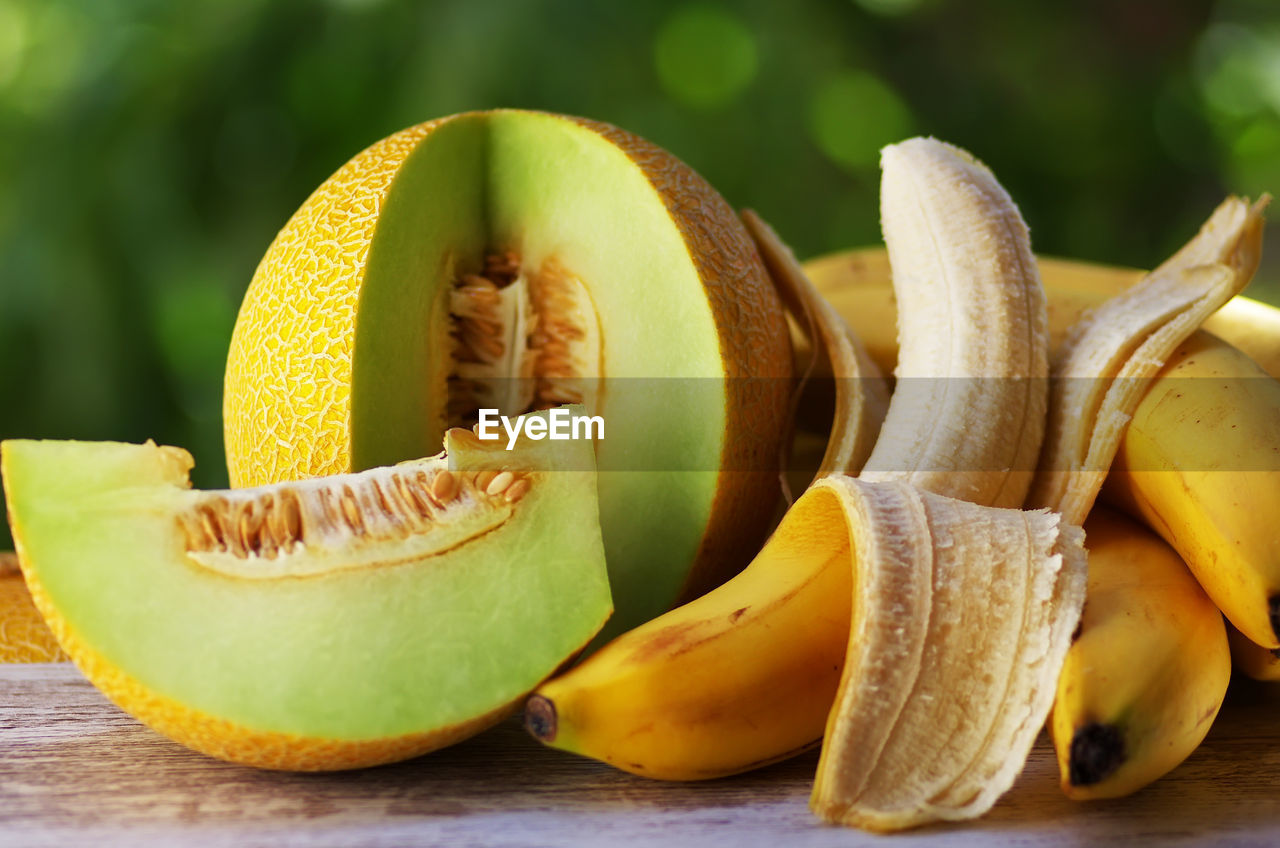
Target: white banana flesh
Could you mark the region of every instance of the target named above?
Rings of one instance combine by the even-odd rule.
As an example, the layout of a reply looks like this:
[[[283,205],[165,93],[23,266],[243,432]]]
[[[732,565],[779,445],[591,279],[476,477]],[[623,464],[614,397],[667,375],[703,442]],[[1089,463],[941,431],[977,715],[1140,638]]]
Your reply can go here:
[[[1011,198],[987,168],[964,151],[933,139],[916,138],[885,148],[882,154],[881,216],[898,304],[899,348],[895,390],[881,434],[862,477],[871,480],[904,479],[925,490],[994,506],[1021,507],[1030,483],[1043,436],[1048,386],[1048,323],[1045,297],[1027,228]]]

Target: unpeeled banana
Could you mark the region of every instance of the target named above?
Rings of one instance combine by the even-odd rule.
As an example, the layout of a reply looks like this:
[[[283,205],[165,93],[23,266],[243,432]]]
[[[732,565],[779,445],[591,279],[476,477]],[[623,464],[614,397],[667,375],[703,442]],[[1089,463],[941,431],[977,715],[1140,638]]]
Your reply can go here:
[[[1054,360],[1048,432],[1029,503],[1060,511],[1067,521],[1082,521],[1093,506],[1111,464],[1133,436],[1129,420],[1146,400],[1152,378],[1203,321],[1247,284],[1260,259],[1261,213],[1267,198],[1256,204],[1230,197],[1184,248],[1134,286],[1103,303],[1072,328]],[[1218,655],[1187,656],[1186,665],[1158,672],[1195,684],[1180,696],[1145,702],[1131,690],[1104,677],[1087,684],[1088,669],[1070,665],[1064,670],[1055,706],[1055,742],[1068,774],[1063,789],[1073,797],[1109,797],[1134,791],[1176,765],[1199,743],[1220,703],[1225,683],[1213,670],[1229,667],[1224,634],[1216,611],[1202,604],[1200,618],[1214,621],[1217,630],[1197,634],[1210,644],[1217,644]],[[1151,683],[1153,657],[1144,639],[1109,639],[1109,631],[1126,630],[1111,611],[1119,608],[1131,614],[1152,605],[1153,586],[1090,581],[1104,596],[1101,614],[1086,616],[1081,623],[1077,659],[1097,661],[1120,679]],[[1207,693],[1214,706],[1208,715],[1199,699]],[[1095,654],[1106,654],[1105,667]],[[1188,669],[1207,675],[1196,679]]]
[[[1280,502],[1280,383],[1232,346],[1202,332],[1181,345],[1153,382],[1135,411],[1106,485],[1107,497],[1147,523],[1177,550],[1215,603],[1247,638],[1267,649],[1280,648],[1280,540],[1269,507]]]
[[[1079,635],[1070,647],[1058,684],[1051,725],[1064,792],[1073,799],[1114,798],[1132,793],[1176,767],[1200,744],[1217,714],[1230,680],[1231,660],[1223,618],[1176,552],[1146,527],[1101,507],[1093,509],[1085,525],[1088,553],[1088,594]]]
[[[1239,670],[1249,677],[1261,681],[1273,681],[1280,680],[1280,649],[1267,649],[1252,641],[1228,624],[1227,629],[1233,667]]]

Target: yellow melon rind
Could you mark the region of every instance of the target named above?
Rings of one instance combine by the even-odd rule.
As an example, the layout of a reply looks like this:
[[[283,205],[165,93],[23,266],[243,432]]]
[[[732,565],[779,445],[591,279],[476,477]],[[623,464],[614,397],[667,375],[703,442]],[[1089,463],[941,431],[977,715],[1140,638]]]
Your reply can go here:
[[[66,661],[67,657],[61,650],[53,633],[47,625],[32,600],[13,554],[0,553],[0,663],[34,663]]]
[[[410,127],[370,146],[346,163],[305,201],[272,242],[251,281],[231,340],[224,386],[224,431],[231,484],[239,488],[350,471],[350,391],[355,324],[359,295],[379,213],[403,162],[440,121]]]

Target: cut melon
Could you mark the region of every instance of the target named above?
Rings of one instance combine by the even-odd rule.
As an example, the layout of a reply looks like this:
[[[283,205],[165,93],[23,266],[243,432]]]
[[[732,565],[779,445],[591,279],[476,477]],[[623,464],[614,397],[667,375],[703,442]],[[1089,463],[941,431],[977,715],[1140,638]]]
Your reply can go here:
[[[5,441],[3,473],[20,560],[35,601],[63,647],[90,680],[126,711],[179,742],[214,756],[260,767],[297,770],[354,768],[402,759],[449,744],[497,722],[600,629],[611,608],[598,522],[591,442],[523,442],[512,452],[478,443],[469,431],[449,431],[445,455],[341,476],[249,489],[208,492],[189,489],[190,456],[183,450],[146,444]]]
[[[786,422],[791,356],[783,310],[755,246],[728,204],[690,168],[652,144],[605,124],[557,115],[503,110],[453,116],[403,130],[360,153],[318,188],[276,237],[249,286],[233,335],[224,392],[225,437],[232,484],[250,486],[357,470],[426,454],[447,426],[470,426],[480,406],[512,414],[578,401],[605,420],[605,437],[597,444],[601,522],[617,612],[609,630],[624,630],[718,583],[747,563],[763,541],[778,500],[777,465]]]

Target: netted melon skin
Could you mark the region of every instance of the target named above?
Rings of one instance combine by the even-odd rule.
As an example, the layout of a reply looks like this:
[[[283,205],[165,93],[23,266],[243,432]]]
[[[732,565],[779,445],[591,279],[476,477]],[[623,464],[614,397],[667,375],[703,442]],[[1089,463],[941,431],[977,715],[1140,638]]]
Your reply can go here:
[[[361,284],[379,214],[402,163],[440,121],[410,127],[372,145],[346,163],[305,201],[274,239],[254,275],[243,302],[230,344],[224,391],[224,432],[231,485],[247,487],[350,471],[350,393],[355,323]]]
[[[64,661],[68,659],[59,646],[57,640],[34,604],[20,573],[9,570],[8,563],[12,561],[16,570],[16,560],[7,554],[0,554],[0,663],[35,663]]]

